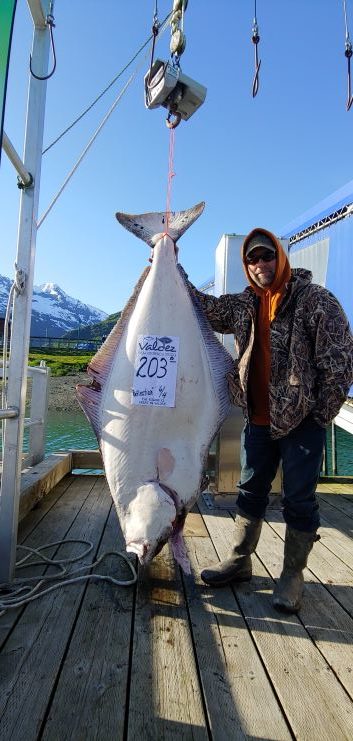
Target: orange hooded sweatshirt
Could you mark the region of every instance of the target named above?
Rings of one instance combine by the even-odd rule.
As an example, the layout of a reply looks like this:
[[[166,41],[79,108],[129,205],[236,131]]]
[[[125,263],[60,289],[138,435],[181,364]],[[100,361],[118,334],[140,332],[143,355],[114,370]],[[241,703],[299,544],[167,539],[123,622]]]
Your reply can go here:
[[[277,313],[282,300],[286,292],[291,275],[291,268],[286,254],[279,240],[270,232],[261,228],[256,228],[249,233],[244,241],[242,249],[242,257],[245,272],[251,287],[260,299],[257,313],[254,343],[251,357],[248,382],[248,389],[250,416],[252,423],[260,425],[270,425],[269,388],[271,368],[270,326]],[[261,232],[271,239],[276,249],[277,257],[276,270],[272,284],[265,288],[260,287],[254,282],[248,269],[248,265],[245,261],[245,253],[248,242],[257,232]]]

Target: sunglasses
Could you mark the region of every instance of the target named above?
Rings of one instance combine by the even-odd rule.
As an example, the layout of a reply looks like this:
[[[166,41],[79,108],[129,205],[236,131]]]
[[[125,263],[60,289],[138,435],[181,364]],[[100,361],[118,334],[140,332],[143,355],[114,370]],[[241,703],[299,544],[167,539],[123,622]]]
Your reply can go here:
[[[266,250],[260,254],[247,256],[246,259],[247,264],[255,265],[256,264],[261,260],[265,262],[269,262],[276,259],[276,254],[270,250]]]

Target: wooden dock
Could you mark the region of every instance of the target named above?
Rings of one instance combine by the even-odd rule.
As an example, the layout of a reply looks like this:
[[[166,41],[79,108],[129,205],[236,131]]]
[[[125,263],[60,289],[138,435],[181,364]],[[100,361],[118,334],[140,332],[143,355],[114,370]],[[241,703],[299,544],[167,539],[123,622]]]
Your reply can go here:
[[[0,619],[0,741],[65,741],[135,741],[271,739],[341,740],[353,738],[353,487],[341,485],[337,494],[331,484],[320,485],[322,523],[320,541],[314,546],[306,573],[305,601],[300,616],[282,616],[271,605],[272,582],[280,573],[283,548],[284,525],[277,499],[270,508],[254,561],[254,579],[248,584],[214,590],[203,585],[198,574],[203,567],[226,555],[233,542],[233,512],[208,507],[203,497],[186,520],[186,541],[192,566],[192,576],[184,576],[175,565],[167,545],[147,569],[139,569],[137,584],[123,589],[104,582],[81,583],[60,588],[22,608],[6,612]],[[63,539],[91,540],[95,548],[85,562],[108,550],[125,548],[104,476],[67,474],[20,522],[19,542],[34,547]],[[128,577],[127,567],[119,560],[109,556],[98,571],[118,577]],[[71,544],[46,552],[56,557],[81,554],[83,545]],[[38,567],[32,567],[27,574],[38,573]]]

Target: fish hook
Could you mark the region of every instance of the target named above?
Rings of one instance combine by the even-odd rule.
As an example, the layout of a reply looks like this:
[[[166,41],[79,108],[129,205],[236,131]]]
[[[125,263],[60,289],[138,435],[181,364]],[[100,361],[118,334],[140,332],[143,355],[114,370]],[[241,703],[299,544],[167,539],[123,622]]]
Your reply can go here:
[[[259,62],[258,53],[258,45],[260,38],[256,16],[255,14],[252,30],[252,41],[255,46],[255,73],[253,81],[252,89],[252,93],[253,99],[257,95],[259,87],[259,74],[261,63],[261,59]]]
[[[348,69],[348,88],[346,108],[347,112],[349,111],[353,103],[353,96],[351,90],[351,58],[353,53],[352,49],[352,45],[348,37],[346,40],[345,49],[345,55],[347,59]]]
[[[346,110],[349,111],[352,105],[353,101],[353,97],[351,91],[351,68],[352,46],[349,34],[347,15],[346,0],[343,0],[343,7],[345,27],[345,55],[347,59],[348,73],[348,90],[347,97]]]
[[[30,53],[30,71],[33,77],[38,80],[43,81],[47,80],[54,74],[56,67],[56,57],[54,41],[53,34],[53,26],[55,28],[54,17],[50,12],[46,18],[46,23],[49,28],[50,34],[51,46],[53,57],[53,67],[50,73],[44,76],[40,76],[34,73],[32,67],[32,56]]]

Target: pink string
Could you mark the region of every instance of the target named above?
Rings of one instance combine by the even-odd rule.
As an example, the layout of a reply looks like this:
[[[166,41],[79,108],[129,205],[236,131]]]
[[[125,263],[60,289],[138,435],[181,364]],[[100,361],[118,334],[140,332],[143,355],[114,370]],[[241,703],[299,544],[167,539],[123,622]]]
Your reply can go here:
[[[166,208],[166,232],[168,232],[171,209],[171,198],[172,184],[172,180],[175,175],[175,173],[173,169],[174,165],[174,157],[175,135],[175,129],[171,128],[170,130],[169,149],[168,175],[167,189]]]

